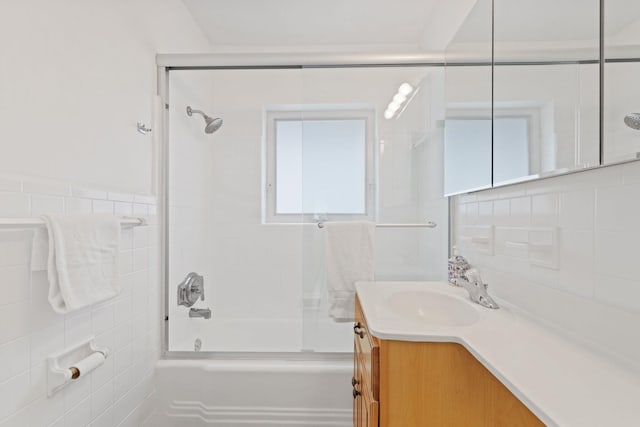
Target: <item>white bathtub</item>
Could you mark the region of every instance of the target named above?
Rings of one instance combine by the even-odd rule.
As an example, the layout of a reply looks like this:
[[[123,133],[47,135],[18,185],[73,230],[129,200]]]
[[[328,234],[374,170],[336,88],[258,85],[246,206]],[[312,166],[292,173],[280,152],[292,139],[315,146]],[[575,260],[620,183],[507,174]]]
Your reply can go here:
[[[187,309],[174,315],[169,326],[169,351],[194,352],[196,338],[201,340],[201,352],[270,352],[293,353],[304,351],[310,351],[326,353],[341,353],[353,352],[353,324],[349,322],[337,323],[328,318],[326,310],[321,312],[306,310],[298,318],[229,318],[219,317],[214,313],[211,319],[189,318]]]
[[[160,360],[157,367],[157,389],[158,409],[148,426],[163,427],[227,426],[234,427],[280,426],[295,427],[352,427],[352,398],[350,381],[353,369],[351,360],[346,359],[338,361],[235,360]]]

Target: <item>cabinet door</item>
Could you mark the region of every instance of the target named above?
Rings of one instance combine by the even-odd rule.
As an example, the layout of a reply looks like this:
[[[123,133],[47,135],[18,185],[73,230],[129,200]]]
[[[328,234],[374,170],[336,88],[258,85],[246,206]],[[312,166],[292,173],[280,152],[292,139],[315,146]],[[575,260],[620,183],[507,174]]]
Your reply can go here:
[[[354,375],[353,379],[354,413],[354,427],[378,427],[379,423],[379,408],[377,398],[379,391],[379,344],[377,339],[369,334],[368,329],[358,301],[356,307],[354,331],[355,332],[354,351]]]
[[[359,383],[361,379],[360,368],[360,357],[358,350],[357,345],[354,345],[354,370],[352,379],[353,395],[353,427],[361,427],[361,397],[357,394],[356,387]]]
[[[368,385],[371,392],[372,400],[379,400],[379,381],[380,377],[379,370],[379,340],[369,333],[365,318],[358,300],[356,300],[354,331],[355,333],[355,348],[357,353],[360,358],[360,370],[362,378]]]
[[[354,369],[355,373],[353,378],[354,416],[354,427],[378,427],[378,402],[374,400],[371,388],[364,374],[362,359],[360,354],[356,351],[354,358]]]

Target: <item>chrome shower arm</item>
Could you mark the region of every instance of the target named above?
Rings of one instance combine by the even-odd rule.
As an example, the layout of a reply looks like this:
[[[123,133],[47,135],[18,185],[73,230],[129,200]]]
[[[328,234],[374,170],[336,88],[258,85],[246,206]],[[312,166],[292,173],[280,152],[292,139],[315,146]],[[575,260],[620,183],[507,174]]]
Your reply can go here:
[[[187,106],[186,110],[188,116],[192,116],[193,113],[197,113],[203,116],[204,117],[208,117],[203,111],[199,110],[192,109],[190,106]]]

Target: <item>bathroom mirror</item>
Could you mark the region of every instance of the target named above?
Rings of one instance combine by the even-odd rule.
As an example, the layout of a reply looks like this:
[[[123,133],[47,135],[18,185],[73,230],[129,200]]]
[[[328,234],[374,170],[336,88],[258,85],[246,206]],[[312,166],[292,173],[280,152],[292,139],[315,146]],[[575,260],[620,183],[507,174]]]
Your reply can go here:
[[[550,176],[640,157],[640,125],[640,107],[635,104],[639,90],[629,83],[640,69],[640,5],[631,6],[624,0],[542,0],[535,2],[519,0],[476,1],[447,50],[446,93],[445,156],[445,194],[450,195]],[[601,86],[600,5],[605,7],[604,22],[606,64]],[[482,65],[488,57],[491,62],[490,72]],[[490,109],[490,127],[481,124],[486,118]],[[454,141],[462,134],[465,144]],[[489,44],[486,37],[490,30],[492,34]],[[599,93],[604,86],[604,97]]]
[[[599,165],[599,0],[494,0],[493,137],[493,186],[507,184]]]
[[[445,89],[444,158],[444,194],[449,195],[488,188],[492,186],[491,173],[491,143],[491,102],[492,96],[491,89],[492,71],[491,63],[492,53],[491,0],[478,0],[470,10],[460,10],[462,24],[447,49],[446,56]]]
[[[640,71],[640,2],[631,2],[627,0],[605,0],[604,21],[604,54],[605,60],[604,71],[603,122],[603,164],[608,164],[640,158],[640,86],[637,82]]]

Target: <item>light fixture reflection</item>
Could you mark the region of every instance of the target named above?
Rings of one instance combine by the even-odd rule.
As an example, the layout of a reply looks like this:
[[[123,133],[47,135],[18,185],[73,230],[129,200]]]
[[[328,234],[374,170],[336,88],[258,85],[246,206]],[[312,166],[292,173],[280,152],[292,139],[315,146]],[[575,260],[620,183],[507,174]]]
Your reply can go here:
[[[409,98],[409,96],[414,90],[413,86],[408,83],[404,82],[399,87],[397,93],[393,96],[392,101],[388,104],[387,108],[384,113],[384,118],[390,120],[395,116],[398,111],[402,111],[403,107]]]
[[[399,93],[397,93],[393,98],[393,102],[395,102],[399,104],[402,104],[407,99],[406,95]]]
[[[399,93],[406,96],[410,94],[413,90],[413,88],[410,84],[405,82],[401,84],[398,90]]]

